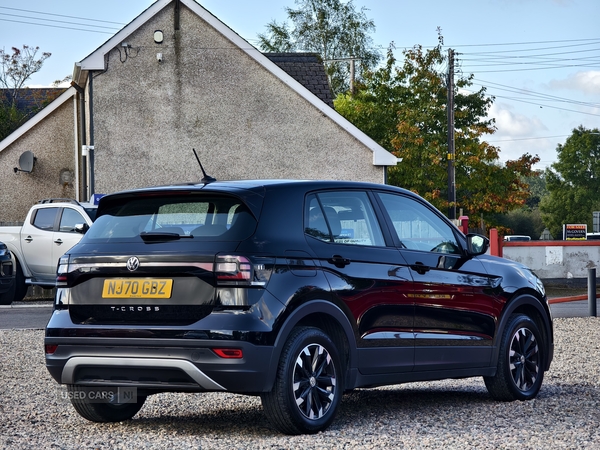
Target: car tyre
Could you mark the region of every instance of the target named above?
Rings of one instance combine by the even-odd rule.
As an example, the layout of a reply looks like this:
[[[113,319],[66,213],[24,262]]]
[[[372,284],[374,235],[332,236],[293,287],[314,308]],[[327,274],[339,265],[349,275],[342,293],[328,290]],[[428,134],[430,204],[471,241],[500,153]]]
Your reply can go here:
[[[20,264],[18,260],[16,261],[15,284],[15,288],[14,292],[13,301],[19,301],[23,300],[27,292],[28,287],[25,281],[25,277]]]
[[[264,410],[271,423],[282,433],[293,435],[306,433],[310,434],[325,430],[334,419],[343,391],[343,379],[341,359],[336,347],[330,338],[321,330],[313,327],[296,327],[291,333],[282,351],[273,388],[270,392],[262,394],[261,398]]]
[[[502,337],[496,375],[491,377],[484,377],[485,384],[492,397],[501,401],[526,400],[532,399],[538,394],[543,380],[545,359],[545,348],[540,331],[534,321],[528,316],[521,314],[513,314],[509,318]]]
[[[118,422],[131,419],[142,407],[147,397],[138,395],[135,402],[120,403],[114,402],[109,394],[111,390],[99,388],[92,388],[83,386],[69,385],[67,387],[71,403],[80,416],[88,420],[94,422]],[[106,400],[103,400],[103,392],[107,392]],[[93,397],[89,394],[94,393]]]

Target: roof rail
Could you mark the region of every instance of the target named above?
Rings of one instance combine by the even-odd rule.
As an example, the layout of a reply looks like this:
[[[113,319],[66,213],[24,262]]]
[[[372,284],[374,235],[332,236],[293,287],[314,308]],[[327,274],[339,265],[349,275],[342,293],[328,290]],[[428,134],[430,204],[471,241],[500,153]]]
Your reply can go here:
[[[43,199],[38,201],[39,204],[56,203],[60,202],[61,203],[69,203],[78,205],[81,204],[77,201],[73,199],[67,198],[49,198],[47,199]]]

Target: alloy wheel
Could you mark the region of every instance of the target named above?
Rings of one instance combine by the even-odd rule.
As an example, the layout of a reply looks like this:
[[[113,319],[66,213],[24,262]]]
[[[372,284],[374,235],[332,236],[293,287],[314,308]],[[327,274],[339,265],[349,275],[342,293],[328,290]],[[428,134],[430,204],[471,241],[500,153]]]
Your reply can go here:
[[[510,346],[509,361],[511,375],[516,387],[523,392],[528,391],[534,384],[538,376],[540,368],[540,356],[537,342],[532,331],[527,328],[520,328],[513,335]]]
[[[330,408],[337,393],[336,374],[334,363],[326,348],[318,344],[309,344],[301,351],[296,359],[293,375],[293,390],[297,407],[306,418],[313,420],[322,418]]]

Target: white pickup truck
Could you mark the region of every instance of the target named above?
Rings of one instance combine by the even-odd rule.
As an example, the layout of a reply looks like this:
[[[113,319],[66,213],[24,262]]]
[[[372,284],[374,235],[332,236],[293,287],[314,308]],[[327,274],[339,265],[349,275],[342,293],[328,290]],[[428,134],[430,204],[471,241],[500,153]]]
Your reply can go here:
[[[90,204],[83,204],[71,199],[46,199],[39,202],[31,207],[22,226],[0,226],[0,242],[4,242],[16,260],[15,294],[12,301],[19,301],[23,299],[27,291],[28,285],[37,285],[47,288],[55,287],[57,263],[59,258],[78,242],[94,220],[97,206]],[[9,298],[3,303],[10,303]]]

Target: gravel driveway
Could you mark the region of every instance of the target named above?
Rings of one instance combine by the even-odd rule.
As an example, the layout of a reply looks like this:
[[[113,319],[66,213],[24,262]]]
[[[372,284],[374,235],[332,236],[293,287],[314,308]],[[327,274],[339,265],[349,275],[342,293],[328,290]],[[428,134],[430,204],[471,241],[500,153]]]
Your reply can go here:
[[[44,331],[24,330],[0,330],[0,377],[0,448],[17,448],[64,449],[85,448],[96,449],[135,448],[158,449],[187,449],[330,448],[343,449],[372,448],[476,448],[481,449],[522,448],[600,448],[600,318],[555,319],[556,345],[555,358],[537,399],[527,402],[498,403],[490,399],[481,378],[425,383],[415,383],[375,389],[358,390],[344,396],[337,418],[326,432],[311,436],[284,436],[271,429],[264,415],[258,398],[226,394],[162,394],[150,397],[138,415],[131,421],[112,424],[93,424],[79,417],[64,397],[65,390],[52,381],[45,368],[42,350]]]

